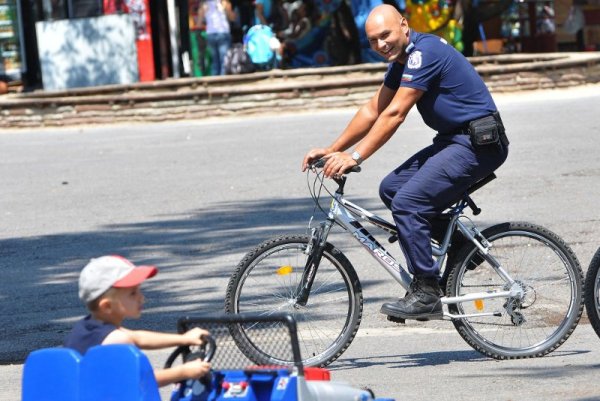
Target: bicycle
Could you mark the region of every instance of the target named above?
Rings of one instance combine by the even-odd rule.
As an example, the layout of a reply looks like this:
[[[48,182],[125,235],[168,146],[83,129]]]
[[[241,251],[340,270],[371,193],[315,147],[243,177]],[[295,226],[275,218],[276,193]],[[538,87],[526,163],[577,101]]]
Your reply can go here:
[[[593,257],[588,268],[585,279],[584,292],[585,307],[588,317],[593,328],[597,335],[600,337],[600,248],[598,248]]]
[[[475,216],[481,212],[470,195],[496,177],[492,174],[468,189],[462,198],[446,209],[436,220],[437,230],[432,239],[433,254],[442,268],[440,284],[446,295],[441,299],[444,307],[443,319],[451,320],[459,334],[474,349],[489,357],[502,360],[543,356],[558,348],[573,332],[583,312],[583,273],[574,251],[560,237],[543,227],[525,222],[510,222],[497,224],[480,231],[464,211],[469,207]],[[343,253],[327,240],[331,230],[337,224],[355,238],[374,259],[405,289],[410,288],[411,276],[360,222],[367,222],[390,235],[390,243],[397,240],[396,226],[344,198],[344,189],[348,174],[333,179],[338,186],[334,194],[326,188],[320,162],[311,165],[307,173],[308,187],[315,205],[307,235],[284,235],[265,241],[247,253],[234,271],[227,286],[225,309],[228,313],[260,312],[266,315],[281,311],[291,312],[298,322],[304,365],[309,366],[326,366],[338,358],[348,347],[357,333],[362,317],[363,298],[361,284],[355,269]],[[247,357],[260,364],[290,364],[287,360],[267,352],[252,342],[253,336],[263,328],[255,326],[235,326],[231,333]],[[323,188],[332,199],[328,212],[321,207],[320,199]],[[312,224],[317,207],[328,217],[317,226]],[[311,172],[315,177],[311,187],[310,180]]]

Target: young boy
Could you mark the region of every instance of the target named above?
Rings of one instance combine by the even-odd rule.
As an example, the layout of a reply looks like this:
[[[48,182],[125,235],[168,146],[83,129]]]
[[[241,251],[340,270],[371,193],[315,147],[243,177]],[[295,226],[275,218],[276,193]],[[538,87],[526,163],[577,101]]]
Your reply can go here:
[[[120,325],[125,318],[140,318],[144,299],[140,287],[141,283],[157,274],[158,270],[153,266],[136,266],[125,258],[118,256],[103,256],[91,260],[82,270],[79,280],[79,297],[87,306],[90,314],[76,324],[65,340],[65,346],[76,350],[83,355],[90,347],[102,344],[132,344],[141,349],[158,349],[175,346],[202,344],[201,336],[209,332],[195,328],[183,334],[172,334],[140,330],[128,330]],[[155,377],[159,386],[201,377],[209,371],[210,363],[196,360],[167,369],[155,370]]]

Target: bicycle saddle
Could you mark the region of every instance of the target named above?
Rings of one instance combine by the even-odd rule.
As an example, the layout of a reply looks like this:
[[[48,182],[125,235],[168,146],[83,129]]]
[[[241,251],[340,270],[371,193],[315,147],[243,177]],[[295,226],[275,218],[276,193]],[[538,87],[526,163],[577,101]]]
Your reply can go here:
[[[477,190],[484,186],[493,180],[498,177],[494,174],[496,173],[492,173],[478,181],[469,187],[466,192],[467,194],[471,194]]]

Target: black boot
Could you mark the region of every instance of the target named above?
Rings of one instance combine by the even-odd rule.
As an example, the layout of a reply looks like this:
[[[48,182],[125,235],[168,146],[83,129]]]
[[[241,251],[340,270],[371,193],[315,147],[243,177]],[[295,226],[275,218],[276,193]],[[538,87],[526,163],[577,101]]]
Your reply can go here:
[[[380,312],[397,319],[411,319],[422,320],[441,319],[443,316],[442,304],[440,298],[442,294],[437,278],[433,277],[417,277],[415,276],[411,285],[405,296],[397,301],[383,304]]]

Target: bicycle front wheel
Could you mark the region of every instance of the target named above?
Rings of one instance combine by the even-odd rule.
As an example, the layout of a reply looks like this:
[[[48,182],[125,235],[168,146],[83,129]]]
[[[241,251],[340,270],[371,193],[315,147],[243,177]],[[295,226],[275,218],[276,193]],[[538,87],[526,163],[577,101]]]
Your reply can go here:
[[[449,305],[450,313],[470,314],[474,316],[454,319],[453,323],[464,340],[479,352],[496,359],[513,359],[542,356],[556,349],[568,338],[575,328],[583,312],[583,275],[579,262],[570,247],[557,235],[542,227],[528,223],[504,223],[486,229],[482,233],[491,245],[490,253],[521,289],[524,297],[480,299]],[[447,296],[459,296],[477,292],[506,291],[511,288],[483,257],[479,249],[469,242],[459,253],[449,277],[447,291]],[[475,316],[489,311],[493,316]]]
[[[586,311],[591,324],[597,335],[600,337],[600,248],[599,248],[592,259],[588,268],[585,281],[585,290],[584,292]]]
[[[308,256],[305,252],[311,237],[304,235],[281,236],[265,242],[249,252],[239,264],[228,284],[225,305],[226,312],[233,313],[259,312],[267,315],[277,312],[289,312],[296,319],[302,359],[305,366],[326,366],[339,357],[351,343],[361,322],[363,301],[361,285],[354,269],[345,256],[331,244],[327,243],[313,283],[308,302],[304,307],[295,303],[297,289],[302,277]],[[264,325],[232,325],[232,334],[241,351],[255,363],[263,365],[293,365],[290,353],[266,343],[261,334],[265,329]]]

